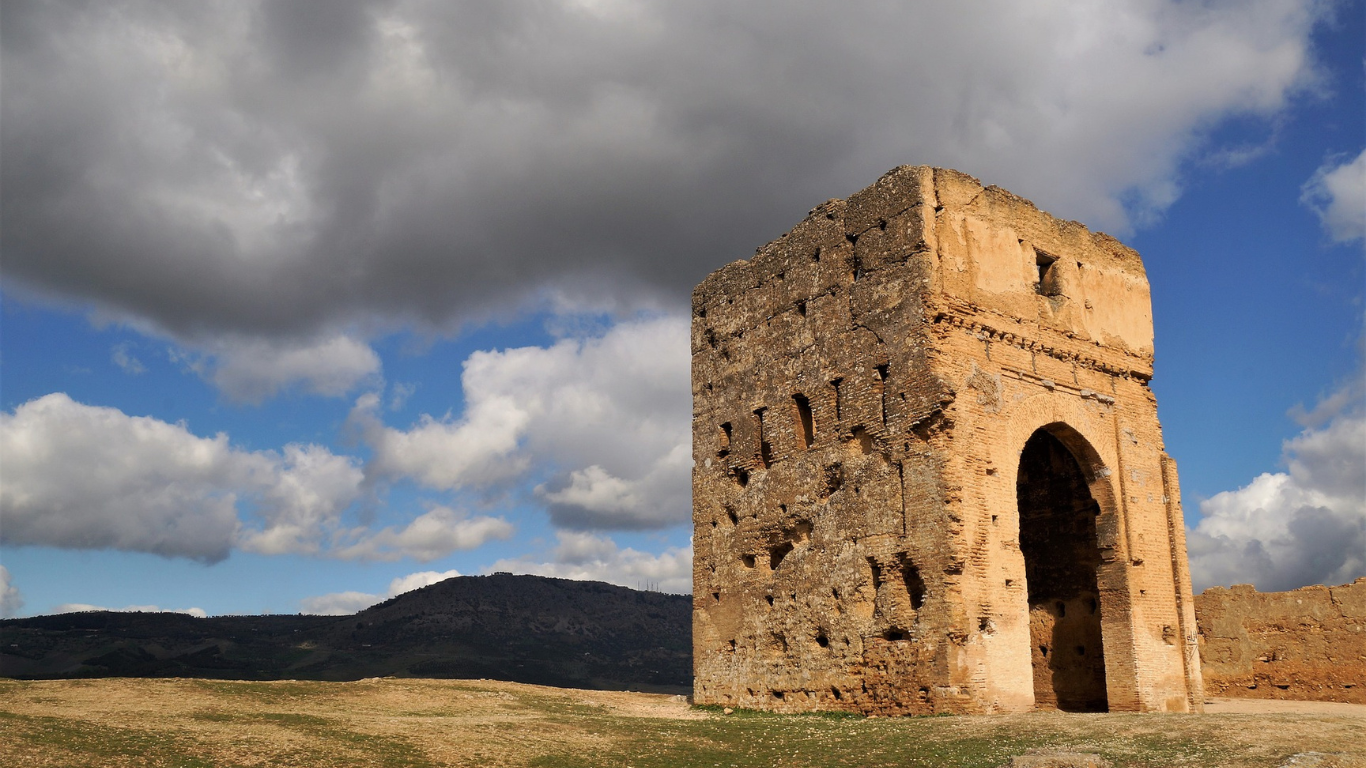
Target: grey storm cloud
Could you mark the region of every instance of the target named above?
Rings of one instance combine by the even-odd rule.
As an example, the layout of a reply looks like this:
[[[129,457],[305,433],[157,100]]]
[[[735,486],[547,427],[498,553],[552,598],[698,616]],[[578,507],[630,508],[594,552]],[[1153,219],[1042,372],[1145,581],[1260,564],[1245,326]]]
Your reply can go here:
[[[1178,197],[1180,163],[1204,147],[1203,132],[1232,114],[1271,115],[1315,80],[1307,39],[1325,5],[1307,0],[1185,4],[1159,1],[932,4],[581,0],[558,2],[15,2],[3,7],[0,168],[3,269],[11,290],[84,306],[180,339],[297,337],[408,324],[445,329],[538,306],[614,309],[682,306],[697,279],[781,232],[822,199],[847,195],[902,162],[953,166],[1025,195],[1054,212],[1122,233]]]

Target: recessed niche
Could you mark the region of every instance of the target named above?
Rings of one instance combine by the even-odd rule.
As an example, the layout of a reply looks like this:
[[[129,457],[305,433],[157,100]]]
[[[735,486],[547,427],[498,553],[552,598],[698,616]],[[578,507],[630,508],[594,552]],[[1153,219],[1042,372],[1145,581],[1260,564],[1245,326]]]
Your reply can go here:
[[[814,419],[809,399],[799,393],[792,395],[797,415],[802,446],[808,449],[814,444]]]
[[[1058,265],[1058,257],[1036,250],[1036,265],[1038,278],[1035,288],[1037,293],[1044,296],[1056,296],[1061,294],[1057,263]]]

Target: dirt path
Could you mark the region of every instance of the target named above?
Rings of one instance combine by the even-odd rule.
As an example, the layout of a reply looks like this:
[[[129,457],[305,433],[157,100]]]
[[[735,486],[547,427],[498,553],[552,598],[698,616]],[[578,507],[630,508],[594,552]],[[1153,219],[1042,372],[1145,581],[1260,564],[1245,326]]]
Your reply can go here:
[[[1206,714],[1311,714],[1366,718],[1366,704],[1243,698],[1212,698],[1205,701]]]

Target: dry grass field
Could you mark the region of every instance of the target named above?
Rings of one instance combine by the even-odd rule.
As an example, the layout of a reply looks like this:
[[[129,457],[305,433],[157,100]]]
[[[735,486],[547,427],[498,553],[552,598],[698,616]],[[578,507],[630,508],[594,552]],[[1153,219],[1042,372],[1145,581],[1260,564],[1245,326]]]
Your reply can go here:
[[[1034,747],[1100,753],[1117,766],[1366,766],[1366,706],[1222,701],[1204,715],[1071,714],[1049,713],[1003,716],[870,719],[829,714],[782,716],[753,712],[724,713],[691,707],[679,696],[558,689],[489,681],[388,679],[354,682],[237,682],[160,679],[105,679],[28,682],[0,680],[0,766],[599,766],[736,768],[743,766],[998,766]]]

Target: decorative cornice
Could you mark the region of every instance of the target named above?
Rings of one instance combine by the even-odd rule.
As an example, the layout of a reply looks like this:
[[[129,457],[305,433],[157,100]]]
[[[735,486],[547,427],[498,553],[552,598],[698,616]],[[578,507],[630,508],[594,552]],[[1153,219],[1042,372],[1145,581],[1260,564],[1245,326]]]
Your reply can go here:
[[[1069,348],[1018,333],[1004,330],[982,322],[971,314],[959,312],[954,307],[941,307],[931,310],[930,319],[931,324],[960,329],[984,341],[1004,344],[1036,354],[1042,354],[1060,361],[1125,379],[1131,378],[1146,382],[1151,379],[1151,363],[1123,350],[1111,350],[1119,355],[1134,361],[1131,365],[1120,365],[1095,357],[1075,348]]]

